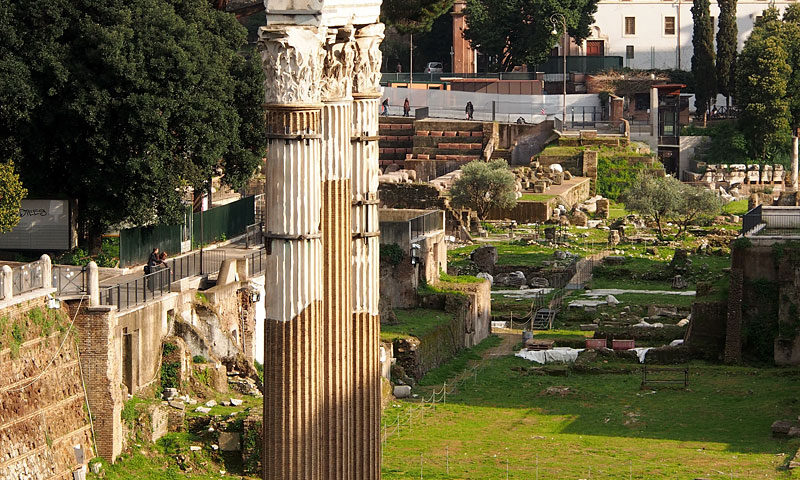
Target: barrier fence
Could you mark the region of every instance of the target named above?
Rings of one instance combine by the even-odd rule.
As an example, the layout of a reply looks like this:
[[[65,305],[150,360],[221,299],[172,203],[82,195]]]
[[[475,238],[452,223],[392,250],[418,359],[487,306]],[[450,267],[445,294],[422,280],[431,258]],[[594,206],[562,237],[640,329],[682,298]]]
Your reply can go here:
[[[144,303],[148,301],[161,296],[170,291],[170,269],[167,267],[163,267],[152,273],[118,284],[100,289],[100,304],[116,306],[121,311]]]
[[[253,252],[247,255],[248,265],[248,276],[253,277],[258,276],[265,271],[266,265],[266,250],[262,248],[255,252]]]
[[[55,265],[52,270],[52,285],[56,290],[57,295],[81,295],[87,293],[86,271],[86,267],[80,266],[69,266]]]
[[[12,292],[13,296],[28,292],[38,288],[43,288],[43,263],[41,259],[33,262],[16,267],[12,269]]]

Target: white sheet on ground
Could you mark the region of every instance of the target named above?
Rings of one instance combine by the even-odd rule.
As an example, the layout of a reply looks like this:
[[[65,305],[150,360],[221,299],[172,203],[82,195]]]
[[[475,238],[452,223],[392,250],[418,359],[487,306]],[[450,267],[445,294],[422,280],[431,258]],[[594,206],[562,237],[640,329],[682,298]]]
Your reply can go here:
[[[523,349],[515,354],[516,356],[541,364],[556,362],[569,363],[573,363],[576,359],[579,353],[585,349],[575,349],[568,347],[557,347],[550,350],[531,351]]]
[[[630,349],[636,352],[638,358],[640,363],[645,363],[645,359],[646,353],[652,348],[650,347],[644,347],[640,348],[636,348]]]
[[[682,339],[677,339],[670,342],[669,346],[673,347],[676,346],[682,345],[684,342],[684,340]]]

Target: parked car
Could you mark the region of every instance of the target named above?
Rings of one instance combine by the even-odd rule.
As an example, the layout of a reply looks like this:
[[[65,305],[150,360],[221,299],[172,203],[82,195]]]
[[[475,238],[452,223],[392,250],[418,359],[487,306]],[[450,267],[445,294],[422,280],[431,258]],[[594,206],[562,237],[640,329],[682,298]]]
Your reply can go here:
[[[443,73],[443,64],[440,62],[429,62],[425,68],[423,73]]]

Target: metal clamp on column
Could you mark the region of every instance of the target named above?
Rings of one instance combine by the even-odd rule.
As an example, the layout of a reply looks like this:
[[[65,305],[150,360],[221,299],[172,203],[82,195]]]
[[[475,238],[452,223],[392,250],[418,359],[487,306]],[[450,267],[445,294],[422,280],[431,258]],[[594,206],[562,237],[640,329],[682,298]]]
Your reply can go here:
[[[279,133],[267,133],[266,136],[270,145],[274,139],[284,139],[287,145],[293,140],[297,141],[301,140],[305,140],[306,145],[309,145],[309,140],[314,139],[322,139],[322,134],[304,133],[283,134]]]
[[[352,202],[351,203],[352,206],[359,206],[374,205],[378,205],[380,204],[380,200],[376,198],[377,199],[367,200],[360,200]]]
[[[263,236],[265,243],[265,249],[267,254],[270,255],[272,245],[271,240],[298,241],[305,241],[323,238],[321,232],[306,234],[293,235],[291,234],[279,234],[271,232],[265,232]]]
[[[351,142],[355,143],[356,142],[363,142],[376,141],[380,140],[380,136],[375,135],[371,136],[369,135],[357,135],[359,136],[355,136],[351,137]]]
[[[373,237],[377,237],[381,234],[378,230],[373,232],[359,232],[352,235],[353,240],[354,239],[359,239],[363,238],[365,239]]]

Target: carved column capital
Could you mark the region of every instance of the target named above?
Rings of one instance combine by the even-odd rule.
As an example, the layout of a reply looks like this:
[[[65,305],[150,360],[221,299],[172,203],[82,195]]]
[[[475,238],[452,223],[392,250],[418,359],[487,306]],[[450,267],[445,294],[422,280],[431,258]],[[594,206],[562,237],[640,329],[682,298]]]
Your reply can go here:
[[[262,67],[265,73],[265,105],[300,105],[317,104],[321,101],[320,87],[324,57],[323,43],[325,30],[314,27],[292,26],[265,26],[259,30],[258,48],[262,59]]]
[[[353,94],[363,96],[377,96],[380,92],[382,54],[379,47],[384,37],[384,23],[375,23],[363,27],[357,30],[355,36],[356,49],[355,54],[355,63],[353,75]]]
[[[351,97],[352,91],[354,60],[356,52],[356,46],[353,40],[353,28],[340,28],[338,29],[328,29],[326,41],[324,46],[325,52],[321,85],[322,91],[321,96],[324,101],[347,99]]]

